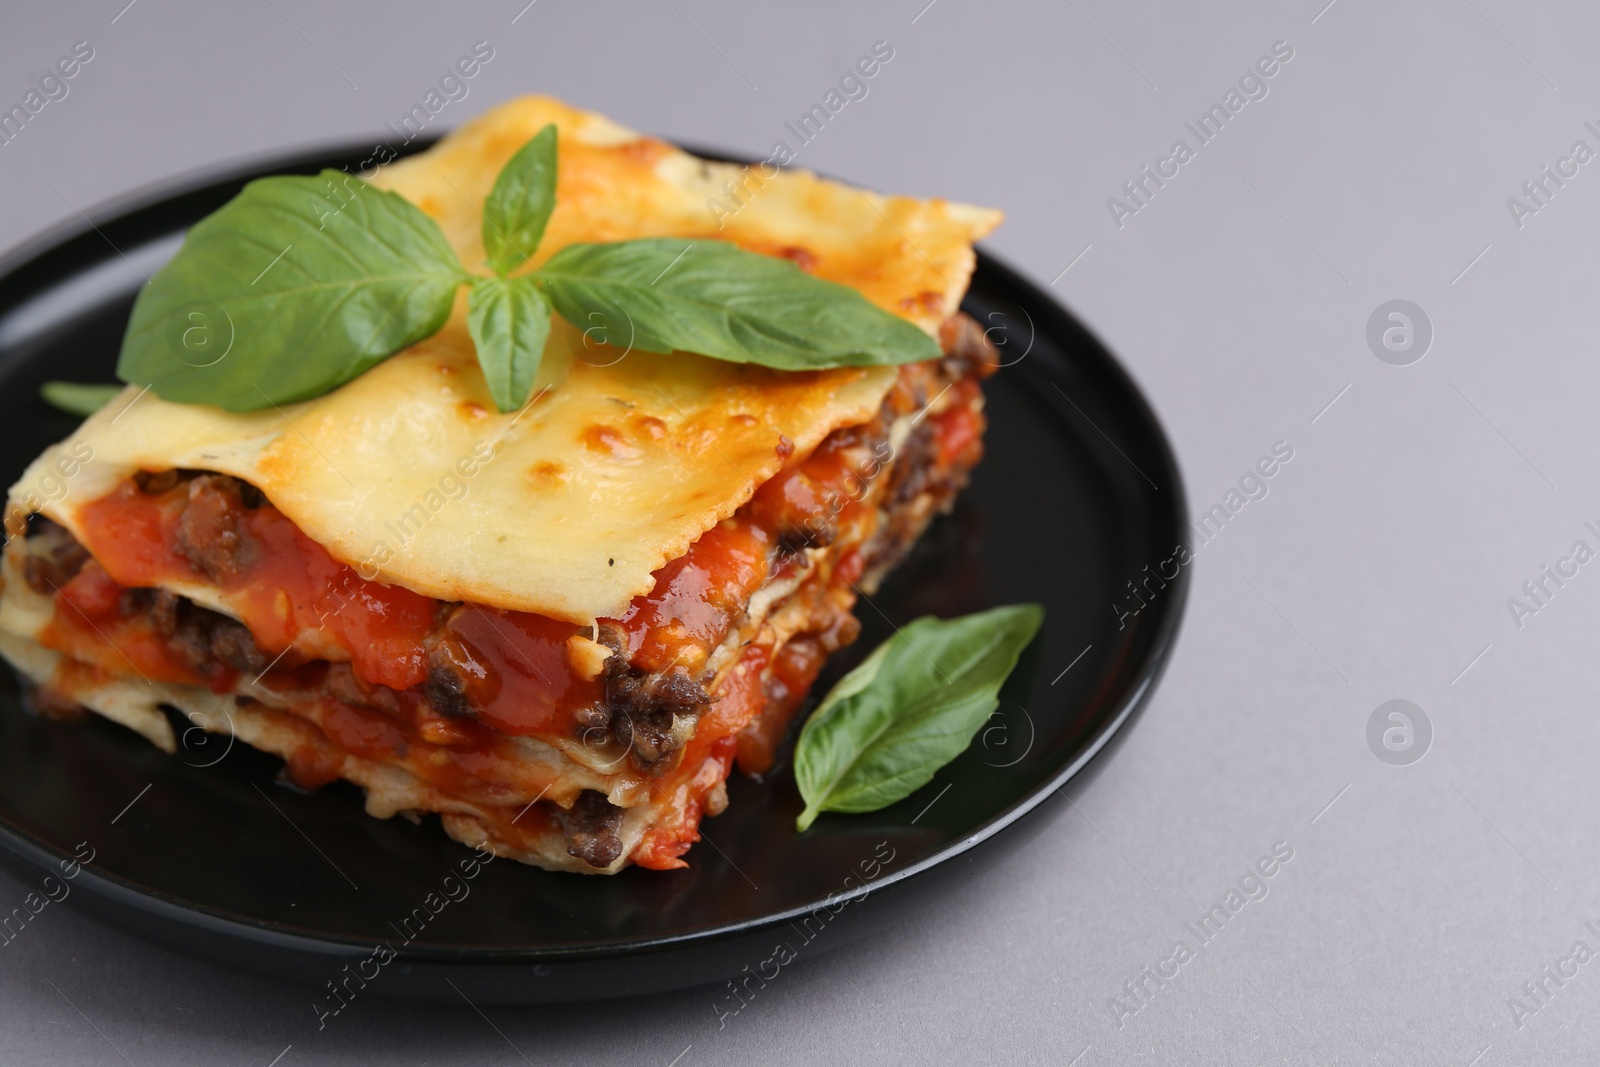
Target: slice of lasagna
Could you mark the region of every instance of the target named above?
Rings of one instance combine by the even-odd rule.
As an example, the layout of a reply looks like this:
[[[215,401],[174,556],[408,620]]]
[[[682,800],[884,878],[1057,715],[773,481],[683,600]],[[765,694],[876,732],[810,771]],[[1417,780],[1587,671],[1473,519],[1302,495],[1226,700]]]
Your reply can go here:
[[[982,379],[997,362],[980,326],[957,311],[975,260],[971,244],[998,223],[998,213],[950,203],[878,196],[794,171],[774,174],[711,163],[545,98],[509,103],[373,178],[435,218],[466,264],[482,261],[479,208],[502,164],[547,122],[560,128],[559,196],[540,257],[571,243],[666,235],[722,238],[850,287],[939,337],[944,358],[906,366],[786,372],[686,355],[630,352],[624,339],[556,322],[529,404],[505,415],[490,401],[465,324],[464,296],[445,329],[321,398],[244,415],[167,402],[131,388],[32,465],[10,494],[0,607],[0,650],[33,685],[35,706],[49,713],[88,708],[174,751],[174,721],[232,735],[285,759],[287,777],[304,788],[342,778],[363,786],[373,816],[437,812],[454,839],[543,867],[591,873],[682,867],[702,816],[721,812],[731,765],[763,772],[828,654],[855,639],[852,611],[960,489],[982,450]]]

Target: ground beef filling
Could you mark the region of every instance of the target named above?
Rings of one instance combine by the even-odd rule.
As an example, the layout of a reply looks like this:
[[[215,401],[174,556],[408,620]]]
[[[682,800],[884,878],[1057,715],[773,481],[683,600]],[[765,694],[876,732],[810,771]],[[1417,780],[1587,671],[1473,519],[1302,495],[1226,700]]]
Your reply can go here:
[[[41,515],[34,514],[30,519],[28,529],[28,551],[23,560],[23,580],[34,593],[47,596],[57,592],[75,577],[89,559],[89,553],[62,527]]]
[[[619,834],[624,809],[611,804],[603,794],[593,790],[583,790],[568,811],[557,808],[556,816],[568,841],[568,853],[597,868],[607,868],[621,856],[623,845]]]
[[[239,527],[239,516],[244,509],[260,506],[260,492],[241,480],[224,475],[202,473],[188,480],[188,502],[179,519],[175,532],[176,547],[199,571],[215,582],[238,576],[254,559],[259,549]],[[157,492],[147,484],[144,488],[149,492]],[[247,503],[247,494],[253,501]]]
[[[120,611],[128,617],[147,611],[155,629],[192,669],[203,675],[209,674],[215,662],[239,671],[260,674],[271,664],[272,658],[259,648],[247,627],[231,617],[201,607],[184,598],[163,590],[131,589],[124,593]]]
[[[668,766],[670,757],[681,748],[692,734],[695,723],[712,701],[705,688],[682,667],[651,673],[632,667],[627,659],[627,636],[614,624],[603,620],[597,627],[600,641],[614,650],[605,667],[605,703],[579,712],[579,722],[586,740],[606,737],[626,749],[641,769],[659,772]]]
[[[477,715],[469,692],[470,678],[482,678],[486,673],[482,665],[472,660],[456,642],[435,640],[428,651],[428,674],[423,686],[423,692],[429,704],[437,714],[456,719],[472,719]]]
[[[996,372],[1002,363],[1000,353],[988,335],[988,331],[978,322],[964,313],[959,312],[942,322],[939,332],[939,341],[945,354],[942,370],[948,381],[956,381],[966,377],[987,378]]]

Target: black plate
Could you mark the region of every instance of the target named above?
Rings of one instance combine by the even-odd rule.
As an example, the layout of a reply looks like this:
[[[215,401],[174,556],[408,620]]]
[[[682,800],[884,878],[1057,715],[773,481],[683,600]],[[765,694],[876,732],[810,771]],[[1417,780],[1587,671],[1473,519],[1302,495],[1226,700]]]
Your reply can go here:
[[[950,615],[1031,599],[1047,606],[1046,626],[1003,692],[1001,707],[971,749],[906,801],[873,815],[825,815],[804,835],[793,830],[801,802],[787,769],[758,783],[735,775],[728,812],[706,822],[686,872],[626,871],[610,879],[551,873],[500,860],[469,882],[446,880],[471,853],[447,839],[435,821],[376,820],[364,815],[358,790],[341,784],[304,796],[274,784],[278,759],[195,731],[176,758],[99,717],[73,725],[26,714],[12,672],[0,670],[0,859],[34,886],[85,842],[95,858],[73,881],[69,901],[133,933],[229,965],[310,983],[324,992],[329,1012],[355,994],[533,1003],[642,993],[749,975],[770,975],[790,958],[839,946],[905,914],[944,883],[969,877],[1032,837],[1046,819],[1020,820],[1081,769],[1150,693],[1178,629],[1187,572],[1150,595],[1140,613],[1120,618],[1113,604],[1132,606],[1125,584],[1171,556],[1184,531],[1181,478],[1162,432],[1138,391],[1107,351],[1049,296],[982,254],[965,308],[992,329],[1010,364],[988,383],[988,455],[954,513],[942,519],[871,604],[857,606],[865,631],[819,680],[819,694],[898,624],[924,613]],[[99,209],[97,226],[73,225],[0,262],[0,477],[9,485],[41,449],[71,432],[76,422],[36,398],[45,378],[109,381],[135,291],[191,225],[257,175],[360,164],[361,146],[254,165]]]

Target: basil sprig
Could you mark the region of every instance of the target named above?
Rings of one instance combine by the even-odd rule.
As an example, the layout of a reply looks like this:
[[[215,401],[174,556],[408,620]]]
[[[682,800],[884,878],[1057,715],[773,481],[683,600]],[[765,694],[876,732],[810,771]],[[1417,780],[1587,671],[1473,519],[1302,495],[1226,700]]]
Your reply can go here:
[[[552,124],[545,127],[516,153],[499,174],[484,207],[483,242],[491,266],[501,277],[523,264],[538,246],[555,205],[557,166],[557,128]]]
[[[1023,603],[948,620],[924,616],[902,627],[834,686],[803,726],[794,755],[794,771],[805,805],[796,827],[803,832],[822,811],[873,812],[907,797],[928,782],[938,770],[964,751],[998,704],[998,692],[1042,624],[1043,607]]]
[[[41,398],[52,406],[66,413],[86,417],[93,414],[108,403],[124,389],[118,385],[82,383],[56,380],[50,380],[41,384],[39,391]]]
[[[556,203],[557,135],[552,124],[522,146],[501,171],[483,207],[482,235],[490,277],[465,271],[436,222],[402,197],[340,171],[259,179],[190,230],[181,250],[139,294],[122,348],[117,375],[170,400],[249,411],[319,396],[444,327],[461,285],[469,285],[468,325],[491,396],[501,412],[515,410],[529,397],[550,330],[551,308],[592,337],[628,349],[658,352],[682,351],[787,370],[907,363],[938,358],[939,345],[918,327],[873,305],[853,289],[807,275],[791,262],[706,239],[657,238],[566,246],[528,274],[513,274],[536,253]]]
[[[519,408],[530,393],[550,330],[551,303],[530,277],[479,279],[469,290],[469,330],[477,349],[478,359],[491,395],[502,412]]]
[[[436,333],[449,318],[456,291],[469,279],[436,223],[399,195],[378,189],[340,171],[325,170],[318,176],[274,176],[250,182],[236,198],[191,228],[178,255],[155,275],[136,300],[117,369],[118,376],[173,401],[215,405],[231,411],[249,411],[317,396],[355,377],[398,350]]]
[[[748,362],[791,371],[843,365],[875,365],[938,358],[939,346],[913,323],[881,311],[850,287],[808,276],[788,260],[748,253],[727,242],[703,239],[647,238],[606,244],[572,244],[554,254],[540,272],[555,308],[571,322],[602,327],[610,344],[653,352],[688,351],[732,362]]]

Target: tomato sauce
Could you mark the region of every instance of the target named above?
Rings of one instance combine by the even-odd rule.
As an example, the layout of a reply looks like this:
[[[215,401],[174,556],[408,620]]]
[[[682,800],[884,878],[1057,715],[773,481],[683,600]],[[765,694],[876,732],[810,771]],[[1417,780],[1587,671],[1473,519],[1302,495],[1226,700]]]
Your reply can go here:
[[[818,641],[802,638],[787,642],[774,659],[764,687],[764,702],[750,722],[737,735],[737,762],[743,772],[753,775],[764,774],[774,766],[777,750],[787,732],[792,716],[804,702],[828,654]]]
[[[241,535],[259,546],[237,573],[214,578],[202,574],[179,550],[176,529],[187,501],[185,485],[150,494],[131,481],[83,508],[86,546],[104,569],[95,576],[86,568],[67,603],[89,600],[88,619],[138,645],[140,669],[150,676],[225,690],[234,683],[231,672],[203,679],[160,649],[155,634],[137,634],[139,620],[118,618],[115,601],[123,589],[213,582],[269,657],[296,645],[309,654],[331,645],[366,682],[404,691],[427,680],[426,642],[439,626],[440,602],[396,586],[363,579],[352,566],[338,562],[270,504],[238,512]],[[828,442],[806,460],[764,484],[751,508],[715,526],[658,572],[653,592],[637,597],[616,622],[626,638],[631,664],[643,670],[662,670],[676,664],[696,673],[771,574],[780,511],[833,507],[835,513],[856,505],[859,442]],[[565,642],[586,629],[533,614],[468,605],[442,625],[482,667],[482,687],[472,694],[486,721],[502,732],[520,735],[571,734],[573,711],[601,697],[601,681],[576,677],[569,665]],[[73,631],[72,611],[62,611],[57,631]],[[70,642],[74,651],[93,643],[80,635]]]
[[[980,449],[985,422],[981,412],[971,401],[981,392],[976,382],[964,379],[958,386],[958,402],[930,418],[933,425],[939,465],[950,466],[965,461],[964,465],[969,466],[976,463],[978,456],[968,455],[973,449]]]
[[[743,515],[736,515],[709,529],[684,555],[667,563],[657,573],[654,591],[636,598],[617,622],[627,636],[630,662],[641,670],[660,671],[679,664],[696,674],[708,654],[725,638],[751,597],[767,581],[774,538],[771,530]]]
[[[712,744],[709,756],[698,764],[685,762],[684,766],[696,768],[692,779],[676,787],[674,818],[668,818],[648,828],[632,855],[633,862],[648,869],[667,870],[688,867],[681,857],[701,836],[698,827],[706,808],[708,797],[730,774],[734,757],[735,739],[729,736],[720,738]]]
[[[421,683],[427,674],[423,642],[433,627],[437,601],[402,588],[363,580],[353,567],[337,562],[274,507],[265,506],[237,512],[240,535],[258,545],[247,567],[213,581],[268,656],[276,656],[303,637],[332,643],[351,661],[359,675],[371,682],[402,690]],[[210,581],[177,549],[176,530],[188,498],[184,483],[162,493],[149,494],[130,481],[84,508],[81,521],[86,547],[120,586],[134,588]]]
[[[582,679],[569,668],[566,642],[589,629],[528,613],[504,612],[468,604],[450,616],[442,631],[461,674],[467,678],[470,699],[481,720],[507,735],[573,735],[573,710],[604,699],[603,678]]]
[[[238,672],[218,663],[209,675],[202,676],[176,655],[143,616],[123,616],[119,607],[124,590],[92,559],[57,592],[55,613],[40,636],[41,643],[114,675],[126,675],[130,666],[135,674],[147,680],[209,687],[218,692],[228,691],[236,683]]]

